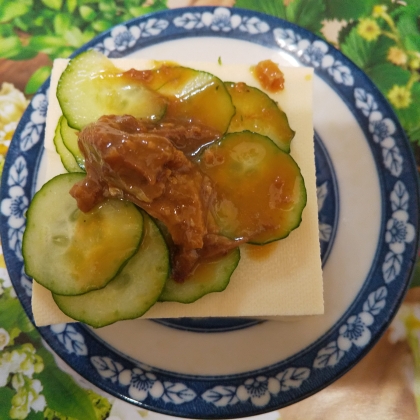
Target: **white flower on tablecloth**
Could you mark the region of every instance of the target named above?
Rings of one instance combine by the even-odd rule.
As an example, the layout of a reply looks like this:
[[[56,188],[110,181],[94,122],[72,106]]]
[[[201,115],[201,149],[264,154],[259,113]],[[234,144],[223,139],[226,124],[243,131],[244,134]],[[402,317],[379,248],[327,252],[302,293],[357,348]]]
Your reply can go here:
[[[17,89],[12,84],[6,82],[1,85],[0,92],[0,141],[10,141],[15,130],[18,122],[27,106],[29,102],[25,97],[24,94]]]
[[[396,254],[402,254],[405,250],[405,244],[413,241],[415,236],[415,230],[414,226],[410,223],[408,221],[409,216],[407,212],[403,210],[397,210],[392,214],[392,218],[388,220],[386,227],[385,240],[389,245],[390,249]]]
[[[357,315],[350,316],[347,321],[347,323],[341,326],[339,330],[339,336],[337,340],[338,348],[344,351],[348,351],[354,343],[357,347],[363,347],[367,345],[371,338],[371,332],[368,327],[374,322],[374,317],[368,312],[362,312]]]
[[[401,341],[408,341],[408,344],[413,347],[412,349],[415,354],[419,351],[420,333],[420,303],[416,302],[414,303],[408,302],[404,302],[399,309],[389,328],[389,333],[388,337],[391,343],[395,343]],[[410,340],[414,338],[414,341]]]
[[[40,412],[44,410],[46,406],[46,402],[45,397],[40,393],[43,389],[41,382],[38,380],[33,380],[21,374],[17,374],[13,376],[12,383],[12,387],[18,392],[13,396],[11,401],[12,405],[10,412],[11,417],[17,419],[22,419],[26,418],[30,411]]]
[[[20,372],[20,367],[25,360],[26,356],[23,352],[15,351],[10,352],[5,352],[0,359],[0,369],[1,373],[0,376],[1,378],[0,383],[6,383],[8,376],[11,372]]]
[[[0,351],[1,351],[7,346],[10,341],[10,336],[8,332],[3,328],[0,328]]]
[[[4,288],[8,288],[12,287],[12,285],[8,272],[6,268],[0,267],[0,280],[2,283],[2,287]]]
[[[41,372],[44,367],[43,361],[41,357],[37,355],[35,349],[32,344],[26,343],[11,351],[4,351],[0,357],[0,387],[6,385],[9,375],[18,373],[24,375],[25,377],[32,378],[33,374]]]
[[[36,351],[33,345],[29,343],[26,343],[21,346],[21,348],[13,351],[11,361],[12,371],[20,373],[32,379],[33,374],[41,372],[43,370],[44,366],[42,358],[36,354]]]
[[[390,333],[388,337],[392,344],[400,341],[406,340],[409,334],[415,332],[420,333],[420,303],[411,304],[407,303],[403,303],[399,309],[396,316],[392,322],[389,329]]]
[[[5,289],[9,289],[9,295],[12,297],[16,297],[16,293],[12,285],[8,272],[6,268],[0,267],[0,297],[5,291]]]
[[[0,359],[0,387],[4,387],[7,384],[10,372],[9,366],[5,363],[3,363]]]

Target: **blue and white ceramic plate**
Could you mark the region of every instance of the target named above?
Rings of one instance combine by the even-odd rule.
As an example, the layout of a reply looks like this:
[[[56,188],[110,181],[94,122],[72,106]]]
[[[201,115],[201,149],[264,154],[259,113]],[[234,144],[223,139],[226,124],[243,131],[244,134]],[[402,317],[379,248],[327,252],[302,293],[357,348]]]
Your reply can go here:
[[[272,17],[245,10],[220,8],[193,8],[173,10],[142,17],[118,26],[96,38],[82,49],[95,48],[112,57],[131,56],[175,60],[217,61],[220,56],[224,63],[254,63],[267,58],[294,66],[311,66],[315,68],[315,129],[320,237],[324,264],[325,315],[301,318],[286,322],[241,319],[189,320],[159,322],[140,320],[121,322],[94,332],[81,324],[66,324],[38,329],[55,352],[80,374],[109,393],[144,408],[179,417],[204,418],[228,418],[259,414],[288,405],[314,393],[338,378],[361,359],[383,333],[403,298],[413,267],[417,246],[419,200],[416,168],[405,135],[388,104],[366,76],[338,51],[306,30]],[[27,312],[31,317],[31,281],[23,273],[21,242],[24,225],[24,213],[34,192],[42,148],[48,89],[46,84],[34,97],[17,130],[8,154],[2,180],[1,231],[5,257],[14,286]]]

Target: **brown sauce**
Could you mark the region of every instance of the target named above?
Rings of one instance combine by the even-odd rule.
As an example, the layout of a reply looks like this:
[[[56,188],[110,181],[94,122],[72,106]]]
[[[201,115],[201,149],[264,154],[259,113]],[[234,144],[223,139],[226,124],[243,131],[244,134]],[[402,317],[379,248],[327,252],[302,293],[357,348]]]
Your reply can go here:
[[[84,180],[74,185],[70,192],[81,210],[87,212],[107,197],[114,197],[126,199],[134,203],[162,222],[168,230],[173,242],[172,248],[173,276],[175,280],[183,281],[201,258],[210,258],[223,255],[239,244],[218,235],[216,226],[209,218],[209,206],[213,196],[213,187],[209,178],[172,143],[171,138],[193,131],[195,139],[200,139],[202,132],[204,141],[208,141],[208,132],[197,127],[183,129],[183,123],[155,124],[138,120],[131,116],[118,116],[112,115],[102,117],[96,122],[85,127],[79,134],[79,147],[84,156],[87,175]]]
[[[177,281],[184,281],[194,270],[200,261],[211,260],[224,255],[260,232],[256,228],[265,232],[274,229],[270,220],[265,220],[254,207],[255,201],[264,202],[254,192],[262,190],[257,185],[253,192],[240,199],[240,208],[246,220],[241,221],[250,228],[242,231],[240,236],[222,236],[212,210],[218,198],[214,183],[219,181],[212,178],[197,165],[195,156],[205,147],[216,142],[226,130],[234,111],[230,96],[220,95],[220,90],[226,89],[221,81],[211,79],[205,88],[199,89],[187,98],[170,94],[189,81],[202,80],[195,70],[164,65],[158,69],[141,71],[131,70],[118,76],[139,81],[153,90],[159,90],[166,99],[166,114],[160,121],[140,120],[128,115],[107,115],[87,126],[79,133],[79,147],[85,158],[86,178],[72,188],[71,193],[81,210],[87,212],[108,197],[115,197],[129,200],[163,223],[171,236],[168,241],[172,259],[172,277]],[[283,89],[284,78],[278,66],[270,61],[264,61],[255,66],[254,73],[266,89],[272,91]],[[287,205],[287,199],[281,196],[282,206]],[[277,191],[269,196],[276,202]],[[246,89],[246,84],[238,84],[238,89]],[[289,193],[280,185],[283,195]]]
[[[270,60],[265,60],[258,63],[252,70],[253,75],[257,78],[263,88],[270,92],[274,93],[279,92],[283,90],[285,81],[283,72],[282,72],[277,64]]]

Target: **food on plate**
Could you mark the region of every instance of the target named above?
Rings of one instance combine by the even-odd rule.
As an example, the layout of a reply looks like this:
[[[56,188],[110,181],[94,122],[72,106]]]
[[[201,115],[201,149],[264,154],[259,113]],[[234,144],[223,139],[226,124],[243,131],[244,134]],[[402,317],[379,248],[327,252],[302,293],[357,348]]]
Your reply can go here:
[[[153,70],[140,70],[132,69],[123,73],[125,77],[138,81],[167,99],[164,120],[179,119],[190,122],[200,122],[203,126],[214,130],[220,135],[226,132],[231,119],[236,112],[231,97],[222,81],[211,73],[177,65],[163,63]]]
[[[150,62],[145,66],[117,66],[125,60],[110,60],[95,51],[89,51],[78,56],[53,76],[59,105],[50,99],[45,146],[47,163],[46,179],[53,178],[49,183],[57,183],[69,175],[58,175],[65,170],[77,172],[77,181],[65,192],[76,204],[79,213],[89,216],[108,201],[134,203],[137,211],[155,231],[170,258],[170,264],[160,274],[153,291],[144,294],[144,304],[133,298],[125,313],[109,304],[111,314],[97,320],[82,310],[90,299],[111,301],[127,276],[127,288],[136,284],[132,274],[135,261],[143,259],[144,234],[137,252],[121,263],[118,269],[94,291],[59,291],[35,276],[33,306],[35,315],[42,283],[52,290],[55,303],[72,318],[99,327],[119,320],[151,315],[162,307],[192,302],[189,306],[195,306],[211,292],[225,290],[231,278],[251,264],[252,247],[274,249],[271,245],[257,246],[245,243],[267,243],[286,237],[299,226],[307,200],[304,178],[290,151],[294,134],[288,122],[288,113],[281,110],[271,97],[251,82],[220,77],[204,65],[198,67],[165,62]],[[320,269],[319,244],[309,259],[319,268],[315,282],[317,290],[316,304],[319,309],[319,291]],[[266,262],[270,270],[267,282],[273,280],[274,259],[269,255]],[[52,148],[49,138],[53,124],[55,129],[54,141],[61,147]],[[140,283],[155,283],[155,274],[147,282],[138,269]],[[57,151],[65,168],[59,169]],[[135,101],[139,100],[138,110],[134,108],[131,92]],[[312,160],[313,171],[313,145],[308,142]],[[163,272],[172,274],[162,283]],[[77,84],[74,96],[67,91]],[[225,315],[216,309],[212,316]],[[313,200],[313,185],[308,189]],[[101,92],[93,99],[95,89]],[[275,136],[275,144],[267,135]],[[163,259],[155,258],[158,266]]]
[[[144,235],[138,250],[111,282],[101,289],[75,296],[67,296],[53,293],[54,300],[60,309],[71,317],[94,327],[100,327],[124,319],[136,318],[144,314],[158,299],[167,280],[170,270],[169,256],[166,244],[157,226],[146,213],[142,212],[144,219]]]
[[[263,88],[270,92],[275,92],[282,91],[284,88],[285,79],[284,78],[284,74],[281,70],[273,61],[269,60],[263,60],[256,65],[251,68],[254,75],[259,81]]]
[[[61,116],[56,127],[54,135],[53,141],[55,148],[61,159],[63,165],[67,172],[84,172],[84,161],[79,164],[77,158],[74,153],[70,151],[69,147],[64,143],[61,128],[63,124],[68,127],[65,117]],[[65,135],[70,134],[73,138],[73,133],[68,132],[72,129],[67,130],[67,128],[64,132]]]
[[[221,139],[208,146],[203,152],[199,162],[199,167],[214,183],[215,199],[210,207],[212,214],[221,234],[229,238],[237,239],[245,238],[247,242],[262,245],[288,236],[292,230],[300,226],[302,211],[306,204],[306,188],[298,166],[294,160],[289,154],[284,152],[268,137],[248,131],[227,134]]]
[[[127,201],[109,198],[87,214],[79,210],[75,201],[67,192],[74,184],[85,176],[78,172],[58,176],[47,182],[35,196],[27,212],[27,220],[22,249],[26,273],[54,293],[66,295],[76,295],[104,287],[121,269],[136,252],[141,242],[143,231],[143,217],[133,204]]]
[[[106,197],[111,196],[130,201],[146,211],[153,217],[163,223],[171,236],[172,276],[179,281],[187,281],[199,260],[221,256],[238,244],[234,241],[230,241],[218,234],[217,225],[208,222],[209,207],[213,196],[213,183],[197,166],[173,145],[170,129],[163,127],[163,135],[159,126],[151,128],[131,116],[103,116],[96,122],[88,125],[79,133],[79,145],[85,158],[86,176],[71,188],[70,193],[76,200],[79,208],[87,213],[101,203]]]
[[[92,51],[81,55],[70,61],[65,72],[61,76],[56,91],[62,112],[71,127],[79,130],[89,123],[95,121],[102,116],[116,113],[132,115],[137,118],[141,118],[153,120],[158,119],[165,113],[165,102],[162,96],[139,83],[124,78],[119,69],[115,67],[109,59],[103,55]]]
[[[85,168],[84,157],[82,154],[78,145],[78,130],[71,128],[68,124],[67,119],[63,116],[61,116],[58,122],[56,131],[60,130],[59,131],[63,144],[69,153],[70,152],[80,169],[85,172]],[[64,158],[59,150],[57,148],[57,152],[63,160]],[[73,171],[66,168],[69,172],[73,172]],[[79,171],[76,167],[75,171]]]
[[[233,103],[235,107],[235,113],[230,122],[228,132],[238,132],[248,130],[268,137],[282,150],[288,153],[290,152],[290,145],[295,133],[289,125],[286,113],[280,108],[277,103],[264,92],[257,88],[248,85],[242,82],[239,83],[225,82],[225,85],[232,98]]]

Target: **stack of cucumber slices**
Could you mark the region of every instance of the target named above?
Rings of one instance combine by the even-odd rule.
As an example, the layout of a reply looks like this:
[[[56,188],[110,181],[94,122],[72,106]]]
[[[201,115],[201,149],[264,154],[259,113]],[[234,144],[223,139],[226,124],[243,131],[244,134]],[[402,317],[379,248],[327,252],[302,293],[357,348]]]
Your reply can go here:
[[[89,50],[72,59],[62,74],[57,87],[57,96],[62,112],[55,131],[54,144],[67,173],[52,178],[35,194],[27,213],[27,224],[23,239],[23,254],[26,273],[51,292],[58,307],[71,318],[98,328],[122,320],[140,317],[158,301],[190,303],[209,293],[224,291],[240,259],[239,247],[215,260],[200,262],[186,282],[178,283],[172,279],[168,246],[161,228],[148,214],[130,202],[113,198],[107,199],[88,213],[81,212],[68,190],[85,177],[84,157],[78,146],[78,132],[103,115],[132,115],[137,118],[152,121],[181,118],[197,121],[222,135],[193,158],[196,164],[213,180],[218,198],[211,211],[222,235],[235,239],[249,235],[249,228],[259,224],[274,227],[253,235],[252,243],[262,245],[285,237],[300,224],[302,212],[306,204],[306,190],[299,168],[289,153],[293,132],[284,113],[269,96],[257,88],[223,81],[209,73],[175,65],[160,67],[151,70],[152,76],[142,79],[123,72],[115,67],[111,60],[94,50]],[[223,165],[214,165],[209,157],[218,156]],[[264,184],[270,190],[269,194],[262,192]]]

